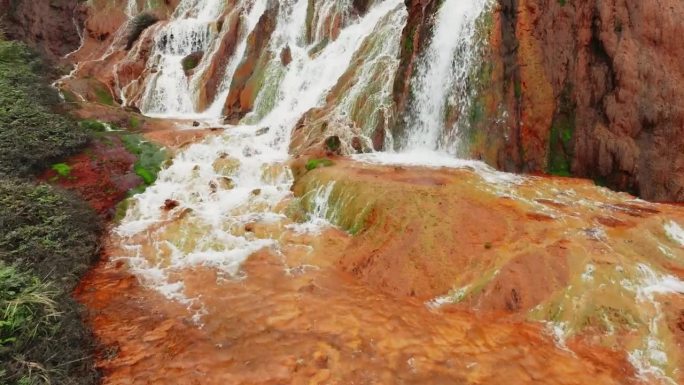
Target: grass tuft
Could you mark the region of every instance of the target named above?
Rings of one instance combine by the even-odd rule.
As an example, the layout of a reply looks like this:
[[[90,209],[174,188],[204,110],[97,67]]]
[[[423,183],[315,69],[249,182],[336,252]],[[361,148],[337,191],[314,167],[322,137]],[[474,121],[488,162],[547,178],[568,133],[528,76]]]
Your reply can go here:
[[[94,384],[99,375],[92,365],[90,350],[93,346],[92,338],[81,322],[79,305],[69,296],[81,276],[93,262],[98,250],[99,222],[93,211],[72,194],[48,186],[0,178],[0,358],[4,371],[0,371],[0,384]]]

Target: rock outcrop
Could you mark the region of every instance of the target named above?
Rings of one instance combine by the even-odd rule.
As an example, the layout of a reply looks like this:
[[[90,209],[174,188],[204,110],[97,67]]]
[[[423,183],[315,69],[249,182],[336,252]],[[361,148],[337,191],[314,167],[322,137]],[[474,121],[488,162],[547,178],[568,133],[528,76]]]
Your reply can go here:
[[[243,59],[237,68],[233,77],[228,96],[225,104],[224,113],[228,122],[236,123],[254,108],[254,104],[259,90],[264,80],[264,74],[267,64],[272,58],[267,48],[276,26],[278,11],[278,6],[271,6],[260,18],[256,26],[247,39],[247,47]]]
[[[508,171],[540,172],[586,177],[616,189],[628,191],[650,200],[665,201],[684,201],[684,90],[684,47],[677,41],[683,28],[678,21],[684,16],[684,3],[674,1],[634,3],[622,0],[605,0],[594,2],[579,2],[552,0],[500,0],[495,12],[490,38],[492,43],[488,59],[483,65],[489,71],[483,82],[479,106],[486,112],[472,130],[480,131],[481,141],[473,141],[472,154]]]
[[[589,181],[570,178],[540,177],[519,177],[496,172],[475,161],[457,169],[421,168],[395,165],[381,166],[333,158],[328,166],[312,168],[302,161],[293,162],[295,178],[293,190],[307,210],[320,210],[320,198],[327,199],[324,211],[328,219],[352,235],[348,244],[330,253],[337,266],[368,286],[395,296],[416,299],[434,308],[451,308],[499,319],[541,321],[553,326],[557,337],[573,344],[580,341],[588,342],[597,355],[603,349],[633,354],[635,346],[647,346],[652,328],[664,332],[659,343],[667,359],[656,366],[680,384],[683,356],[680,342],[684,336],[684,330],[677,323],[682,310],[680,289],[666,289],[664,281],[681,282],[684,272],[684,239],[678,239],[684,214],[681,206],[650,203],[594,185]],[[631,363],[643,364],[635,355]],[[655,379],[646,383],[661,384]]]
[[[0,0],[0,25],[9,39],[22,40],[49,60],[54,62],[65,55],[78,49],[81,41],[79,34],[87,15],[86,8],[80,0],[35,1],[31,0]]]
[[[578,176],[655,201],[684,201],[684,103],[680,102],[684,96],[684,47],[677,42],[683,28],[678,22],[684,15],[684,4],[675,0],[634,4],[625,0],[600,0],[592,3],[563,0],[499,0],[480,22],[478,39],[489,43],[476,74],[478,94],[466,116],[446,116],[446,122],[468,118],[470,129],[461,138],[468,143],[470,155],[506,171]],[[24,40],[54,60],[83,46],[69,58],[82,64],[68,88],[77,97],[112,105],[124,100],[129,105],[139,105],[145,82],[156,69],[147,67],[155,30],[146,31],[129,53],[121,50],[122,28],[129,18],[124,1],[82,3],[75,0],[33,2],[25,0],[0,0],[5,32],[11,38]],[[371,129],[360,125],[373,148],[382,148],[389,126],[398,138],[405,130],[403,117],[410,103],[411,83],[418,60],[430,36],[434,15],[441,2],[436,0],[404,0],[409,15],[401,37],[399,52],[400,64],[393,81],[393,107],[382,113],[382,123]],[[236,71],[223,109],[228,121],[236,123],[255,110],[255,100],[262,87],[268,62],[278,59],[266,49],[276,26],[277,7],[271,5],[248,40],[246,54]],[[215,25],[215,33],[223,33],[216,51],[200,74],[197,106],[201,111],[214,102],[223,81],[224,69],[235,52],[243,26],[238,12],[227,11]],[[322,9],[313,1],[309,4],[306,39],[312,46],[310,54],[315,55],[338,36],[340,28],[366,12],[372,3],[367,0],[354,0],[347,9]],[[179,1],[167,0],[150,9],[164,23]],[[291,51],[285,50],[279,54],[284,67],[292,60]],[[321,126],[327,115],[310,120]],[[337,88],[354,75],[350,71]]]

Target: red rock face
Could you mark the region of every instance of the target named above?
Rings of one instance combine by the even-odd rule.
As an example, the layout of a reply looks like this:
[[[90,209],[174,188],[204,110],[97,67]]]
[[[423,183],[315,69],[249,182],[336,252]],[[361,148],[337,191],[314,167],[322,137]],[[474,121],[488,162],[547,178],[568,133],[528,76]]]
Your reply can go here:
[[[653,2],[632,2],[620,0],[607,0],[595,2],[560,2],[556,0],[500,0],[492,35],[491,58],[494,64],[494,75],[483,97],[501,101],[512,118],[504,126],[489,130],[487,143],[492,146],[492,137],[508,134],[507,141],[498,144],[494,156],[491,149],[475,148],[474,152],[501,168],[513,171],[529,171],[570,172],[574,175],[591,178],[615,188],[636,193],[646,199],[662,201],[684,201],[684,103],[679,102],[684,96],[684,46],[677,41],[684,29],[677,21],[684,17],[684,3],[677,1]]]
[[[41,53],[49,60],[54,61],[79,48],[80,38],[77,28],[81,28],[86,16],[85,8],[79,0],[36,1],[30,0],[0,0],[0,15],[3,15],[7,37],[11,39],[22,40]]]
[[[205,73],[205,77],[201,83],[205,85],[199,91],[199,109],[202,110],[208,107],[215,99],[225,74],[225,69],[228,65],[232,56],[233,56],[237,47],[239,38],[239,32],[242,27],[240,15],[236,12],[232,12],[226,19],[220,27],[227,30],[222,39],[216,53],[212,59]]]

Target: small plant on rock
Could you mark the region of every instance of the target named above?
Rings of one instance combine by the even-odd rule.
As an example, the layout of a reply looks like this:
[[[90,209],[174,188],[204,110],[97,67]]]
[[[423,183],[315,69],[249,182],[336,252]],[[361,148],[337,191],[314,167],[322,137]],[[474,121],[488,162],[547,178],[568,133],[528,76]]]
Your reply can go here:
[[[69,176],[71,172],[71,168],[68,164],[64,163],[58,163],[51,166],[52,170],[54,170],[61,177],[67,177]]]

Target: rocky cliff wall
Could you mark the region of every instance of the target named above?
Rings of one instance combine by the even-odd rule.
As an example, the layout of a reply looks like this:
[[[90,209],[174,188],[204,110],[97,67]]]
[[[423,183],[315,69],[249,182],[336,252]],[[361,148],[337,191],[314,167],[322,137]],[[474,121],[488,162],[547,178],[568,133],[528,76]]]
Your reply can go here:
[[[489,55],[483,63],[481,82],[482,91],[476,104],[484,113],[476,116],[471,139],[473,155],[508,171],[542,172],[591,178],[610,187],[631,192],[646,199],[662,201],[684,201],[684,86],[684,46],[678,40],[684,29],[678,21],[684,17],[684,3],[677,1],[634,2],[622,0],[573,1],[568,0],[499,0],[491,26]]]

